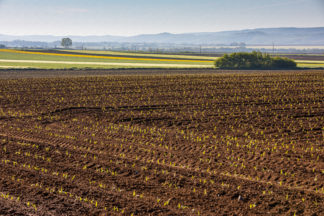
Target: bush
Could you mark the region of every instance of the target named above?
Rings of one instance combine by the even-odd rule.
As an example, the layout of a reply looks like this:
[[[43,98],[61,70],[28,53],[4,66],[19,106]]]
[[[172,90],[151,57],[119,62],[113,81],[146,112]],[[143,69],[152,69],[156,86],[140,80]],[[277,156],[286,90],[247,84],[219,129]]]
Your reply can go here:
[[[288,59],[289,58],[275,57],[271,57],[270,55],[259,52],[253,51],[255,52],[249,53],[242,52],[238,53],[233,53],[229,55],[227,54],[220,58],[215,61],[215,66],[221,69],[289,69],[296,68],[297,65],[294,60]]]
[[[275,57],[273,58],[272,59],[272,64],[274,68],[295,68],[297,66],[295,61],[291,59],[283,57]]]

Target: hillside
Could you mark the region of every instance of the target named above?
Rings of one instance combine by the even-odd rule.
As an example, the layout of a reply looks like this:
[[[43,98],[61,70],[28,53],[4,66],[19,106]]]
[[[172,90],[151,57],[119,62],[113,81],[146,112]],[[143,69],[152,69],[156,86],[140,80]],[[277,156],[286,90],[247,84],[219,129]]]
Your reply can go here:
[[[113,36],[109,35],[101,36],[68,36],[75,42],[99,42],[140,43],[158,43],[181,44],[218,44],[227,45],[236,42],[243,42],[250,45],[269,45],[273,43],[277,45],[324,45],[324,27],[319,27],[317,28],[274,28],[252,29],[233,31],[212,32],[196,33],[174,34],[169,33],[151,34],[132,36],[127,37],[123,36]],[[63,36],[41,35],[18,36],[4,35],[0,35],[0,41],[10,41],[17,40],[34,41],[51,42],[60,40]]]

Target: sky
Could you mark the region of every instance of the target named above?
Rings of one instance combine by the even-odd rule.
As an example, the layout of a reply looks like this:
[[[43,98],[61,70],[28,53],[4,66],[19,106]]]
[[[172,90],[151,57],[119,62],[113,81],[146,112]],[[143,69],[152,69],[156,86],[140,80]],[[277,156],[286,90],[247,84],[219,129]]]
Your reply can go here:
[[[21,35],[111,35],[128,36],[142,34],[153,34],[165,32],[174,33],[205,32],[214,32],[232,30],[277,27],[324,27],[324,0],[0,0],[0,34]]]

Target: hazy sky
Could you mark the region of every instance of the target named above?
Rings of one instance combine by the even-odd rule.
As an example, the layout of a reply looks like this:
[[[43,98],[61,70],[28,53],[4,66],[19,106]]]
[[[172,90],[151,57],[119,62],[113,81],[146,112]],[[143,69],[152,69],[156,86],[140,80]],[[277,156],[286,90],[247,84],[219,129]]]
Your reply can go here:
[[[270,27],[313,27],[324,26],[324,0],[0,0],[0,34],[26,35],[35,34],[74,35],[130,35],[168,32],[175,33],[198,32],[214,32],[226,30],[236,30],[249,28]]]

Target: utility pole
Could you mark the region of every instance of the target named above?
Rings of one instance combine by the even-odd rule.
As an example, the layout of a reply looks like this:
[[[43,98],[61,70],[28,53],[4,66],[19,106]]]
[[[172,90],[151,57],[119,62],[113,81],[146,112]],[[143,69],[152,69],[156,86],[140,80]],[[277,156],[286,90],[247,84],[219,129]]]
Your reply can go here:
[[[202,54],[202,46],[200,44],[200,54]]]
[[[273,53],[273,57],[274,55],[274,42],[272,43],[273,47],[272,46],[273,50],[272,48]]]

